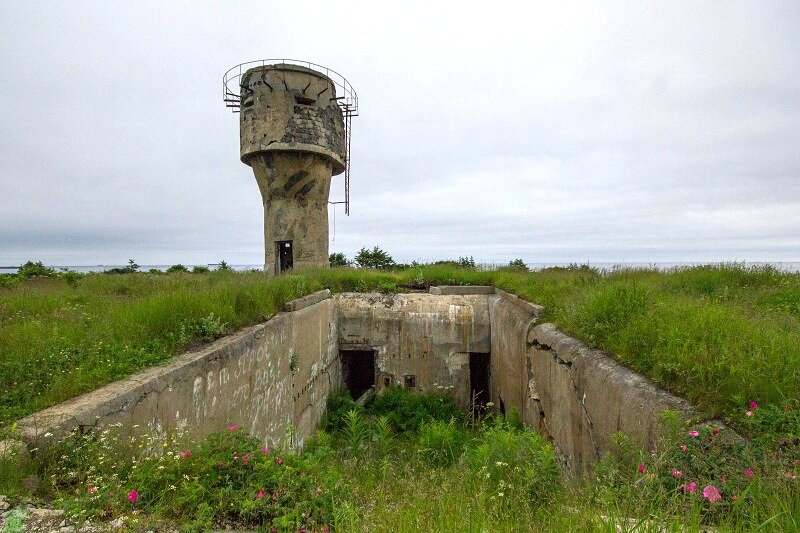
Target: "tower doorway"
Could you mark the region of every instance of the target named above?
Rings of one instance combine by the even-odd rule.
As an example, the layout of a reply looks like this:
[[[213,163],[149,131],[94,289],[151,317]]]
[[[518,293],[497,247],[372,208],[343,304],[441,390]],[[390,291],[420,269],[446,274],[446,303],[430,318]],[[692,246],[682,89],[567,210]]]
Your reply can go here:
[[[293,250],[292,241],[277,241],[276,244],[276,273],[279,274],[292,269],[293,267]]]

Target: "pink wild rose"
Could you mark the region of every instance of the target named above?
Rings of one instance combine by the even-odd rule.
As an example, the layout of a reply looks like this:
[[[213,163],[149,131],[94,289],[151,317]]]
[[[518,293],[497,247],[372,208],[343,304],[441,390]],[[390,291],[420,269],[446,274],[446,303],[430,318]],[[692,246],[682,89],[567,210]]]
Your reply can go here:
[[[128,493],[127,498],[130,503],[133,503],[137,501],[139,497],[139,493],[135,488]]]
[[[757,402],[753,401],[751,401],[750,404],[750,410],[752,411],[757,409],[758,407],[758,406]]]
[[[261,451],[264,455],[268,455],[270,453],[270,449],[268,446],[264,446],[261,450]]]
[[[694,494],[696,492],[697,488],[697,482],[693,481],[685,485],[682,487],[682,491]]]
[[[677,469],[673,468],[671,471],[671,474],[673,478],[682,478],[684,474],[683,473],[683,472]]]
[[[237,425],[235,424],[231,424],[226,428],[230,431],[236,431],[237,429]]]
[[[257,499],[262,500],[266,495],[264,491],[262,490],[257,493]]]
[[[754,477],[754,470],[751,468],[749,468],[745,470],[744,474],[745,478],[751,479],[750,478]]]
[[[284,464],[284,462],[282,458],[277,458],[275,462],[276,462],[277,466],[278,464],[279,466]]]
[[[748,417],[752,417],[753,414],[752,411],[746,411],[745,416]]]
[[[646,472],[646,468],[644,464],[639,464],[637,470],[639,474],[643,474]]]
[[[700,435],[699,431],[695,430],[690,430],[688,433],[688,435],[695,438],[699,436]]]
[[[721,493],[717,487],[713,485],[707,485],[703,490],[703,496],[707,501],[711,503],[715,503],[722,500],[722,496]]]
[[[187,458],[191,456],[193,452],[186,450],[184,451],[179,452],[179,456],[182,458]]]

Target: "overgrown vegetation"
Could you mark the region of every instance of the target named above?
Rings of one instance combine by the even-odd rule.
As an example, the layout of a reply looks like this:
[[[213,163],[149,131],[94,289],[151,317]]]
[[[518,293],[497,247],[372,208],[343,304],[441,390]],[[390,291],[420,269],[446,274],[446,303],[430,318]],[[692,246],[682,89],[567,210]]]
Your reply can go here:
[[[767,268],[746,268],[735,265],[681,269],[670,272],[625,269],[606,274],[581,265],[527,272],[510,269],[483,271],[446,265],[417,266],[400,271],[342,268],[268,278],[257,272],[239,273],[221,269],[207,273],[98,275],[56,272],[40,264],[28,263],[20,276],[4,275],[0,293],[0,425],[52,404],[166,360],[191,345],[270,317],[288,300],[326,287],[335,291],[396,291],[439,284],[491,284],[545,306],[546,317],[566,332],[604,350],[662,386],[689,399],[709,416],[718,415],[741,429],[741,406],[753,400],[781,408],[800,397],[800,275]]]
[[[228,428],[194,444],[187,434],[132,437],[118,428],[110,428],[98,435],[72,435],[37,466],[41,480],[36,495],[52,498],[76,520],[107,521],[120,518],[129,530],[140,531],[178,527],[184,531],[206,531],[216,527],[255,528],[264,531],[698,531],[712,526],[722,531],[739,530],[796,531],[800,523],[800,488],[796,479],[799,445],[774,440],[796,437],[800,422],[800,404],[781,410],[752,405],[741,416],[759,438],[749,443],[731,437],[729,429],[714,427],[691,429],[681,426],[676,413],[663,413],[667,437],[656,456],[640,452],[619,434],[615,448],[584,481],[561,482],[555,450],[536,433],[523,428],[512,411],[506,421],[482,410],[477,418],[460,412],[449,395],[442,393],[415,394],[392,387],[363,406],[355,404],[345,390],[334,391],[329,399],[323,425],[300,453],[252,439],[233,420]],[[294,440],[290,427],[284,442]]]

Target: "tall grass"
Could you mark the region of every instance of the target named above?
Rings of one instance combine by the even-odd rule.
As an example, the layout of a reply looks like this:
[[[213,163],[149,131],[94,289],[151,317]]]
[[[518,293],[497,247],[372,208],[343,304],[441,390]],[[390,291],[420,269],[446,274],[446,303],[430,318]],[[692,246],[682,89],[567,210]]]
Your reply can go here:
[[[601,274],[590,269],[551,269],[530,273],[512,270],[480,271],[441,265],[410,268],[399,272],[347,269],[330,269],[272,278],[256,273],[84,275],[31,280],[0,286],[0,426],[29,413],[169,359],[190,346],[270,317],[288,300],[325,287],[335,291],[394,291],[440,284],[491,284],[545,306],[545,319],[556,323],[562,330],[604,350],[667,389],[684,396],[710,415],[717,414],[735,422],[747,401],[782,405],[800,397],[800,275],[765,268],[746,268],[736,265],[688,268],[667,272],[634,269]]]

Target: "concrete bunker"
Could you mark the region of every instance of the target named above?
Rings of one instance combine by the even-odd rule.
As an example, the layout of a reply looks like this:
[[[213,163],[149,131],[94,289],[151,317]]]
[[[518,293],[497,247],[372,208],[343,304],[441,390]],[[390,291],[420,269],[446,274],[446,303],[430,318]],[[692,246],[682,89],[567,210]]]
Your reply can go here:
[[[685,420],[694,420],[694,412],[685,401],[662,390],[607,356],[558,331],[553,324],[539,323],[543,308],[492,287],[433,287],[429,293],[385,294],[344,293],[332,296],[327,289],[287,303],[285,310],[266,322],[220,340],[199,351],[186,353],[164,366],[152,368],[22,419],[17,423],[22,436],[32,446],[42,447],[78,428],[89,431],[118,423],[127,431],[163,435],[173,429],[188,429],[198,438],[234,423],[270,444],[283,440],[289,432],[298,447],[313,433],[323,414],[327,397],[334,388],[347,386],[356,398],[372,388],[378,393],[389,386],[402,386],[418,391],[449,390],[464,410],[479,404],[506,413],[515,408],[526,425],[550,438],[567,471],[577,474],[587,470],[612,447],[612,435],[620,430],[643,448],[654,449],[660,441],[658,415],[665,409],[677,410]]]

